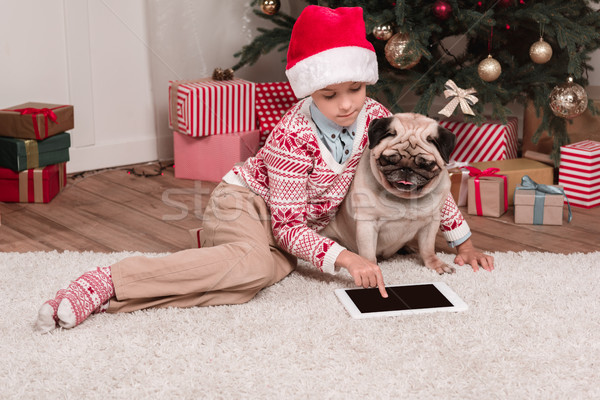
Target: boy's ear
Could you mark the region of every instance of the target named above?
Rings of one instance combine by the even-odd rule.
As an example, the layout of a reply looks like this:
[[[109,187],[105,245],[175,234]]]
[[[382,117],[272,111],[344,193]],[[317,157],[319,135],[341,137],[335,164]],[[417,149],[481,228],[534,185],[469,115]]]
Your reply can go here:
[[[437,137],[431,137],[431,141],[436,147],[445,163],[448,163],[452,152],[454,149],[456,142],[456,137],[454,133],[447,129],[438,125]]]
[[[389,127],[394,117],[388,117],[386,118],[381,118],[375,119],[369,124],[368,131],[369,145],[369,149],[371,149],[377,145],[383,138],[387,136],[394,135],[394,133],[389,131]]]

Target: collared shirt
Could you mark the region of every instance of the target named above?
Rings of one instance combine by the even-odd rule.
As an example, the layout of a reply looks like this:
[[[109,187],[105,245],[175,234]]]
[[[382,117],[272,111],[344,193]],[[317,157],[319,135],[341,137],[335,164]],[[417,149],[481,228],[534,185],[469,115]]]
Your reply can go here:
[[[349,157],[352,152],[353,145],[357,124],[356,120],[351,126],[347,127],[340,126],[325,117],[313,102],[310,106],[311,117],[317,128],[319,138],[327,148],[337,162],[341,164]]]

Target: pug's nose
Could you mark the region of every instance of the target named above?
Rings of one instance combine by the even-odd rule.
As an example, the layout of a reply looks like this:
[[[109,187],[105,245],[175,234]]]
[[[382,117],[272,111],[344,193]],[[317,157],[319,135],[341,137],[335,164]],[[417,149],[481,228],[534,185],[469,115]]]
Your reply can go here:
[[[379,159],[379,162],[381,166],[394,165],[398,164],[400,161],[402,157],[398,154],[394,154],[390,155],[381,155]]]

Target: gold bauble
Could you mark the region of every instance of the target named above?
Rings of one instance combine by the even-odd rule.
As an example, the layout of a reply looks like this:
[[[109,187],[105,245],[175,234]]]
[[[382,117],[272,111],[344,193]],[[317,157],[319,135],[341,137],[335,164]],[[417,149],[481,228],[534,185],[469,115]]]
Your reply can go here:
[[[415,66],[420,61],[421,57],[414,49],[406,50],[411,40],[409,33],[399,32],[392,36],[387,42],[385,48],[385,57],[392,66],[399,69],[409,69]]]
[[[261,9],[264,13],[268,15],[272,15],[276,14],[279,10],[281,5],[279,0],[261,0],[261,4],[260,5]]]
[[[552,111],[556,116],[568,119],[574,118],[582,114],[586,110],[588,103],[588,97],[583,87],[574,82],[572,77],[569,77],[566,83],[556,86],[552,91],[549,97],[549,104]]]
[[[529,53],[530,57],[532,61],[538,64],[543,64],[549,61],[553,55],[553,51],[551,46],[541,38],[541,39],[530,46]]]
[[[376,39],[386,41],[390,39],[393,35],[393,28],[392,24],[382,24],[384,25],[375,26],[373,29],[373,35],[374,35]]]
[[[491,82],[497,79],[501,74],[501,64],[490,55],[488,57],[479,63],[478,68],[478,73],[481,79],[487,82]]]

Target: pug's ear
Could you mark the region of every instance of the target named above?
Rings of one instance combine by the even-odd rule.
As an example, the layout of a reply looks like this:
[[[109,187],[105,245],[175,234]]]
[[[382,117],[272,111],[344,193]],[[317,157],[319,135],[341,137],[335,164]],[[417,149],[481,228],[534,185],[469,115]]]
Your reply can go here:
[[[430,141],[435,145],[445,163],[448,163],[452,152],[454,149],[456,142],[456,136],[449,130],[443,127],[439,126],[438,127],[437,137],[429,137]]]
[[[389,128],[392,121],[394,117],[389,117],[385,118],[381,118],[375,119],[369,124],[368,132],[369,144],[369,149],[371,149],[377,145],[382,139],[388,136],[393,136],[394,134]]]

